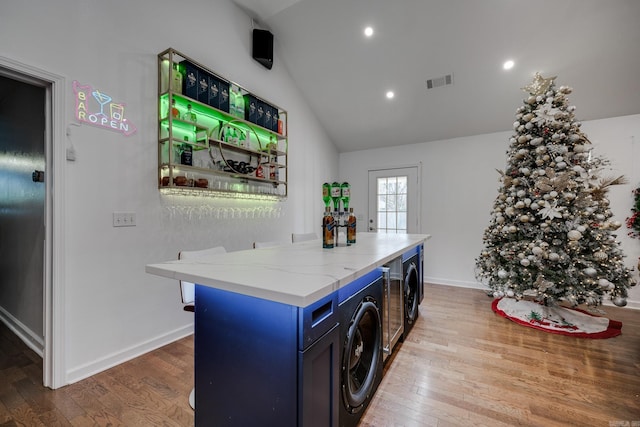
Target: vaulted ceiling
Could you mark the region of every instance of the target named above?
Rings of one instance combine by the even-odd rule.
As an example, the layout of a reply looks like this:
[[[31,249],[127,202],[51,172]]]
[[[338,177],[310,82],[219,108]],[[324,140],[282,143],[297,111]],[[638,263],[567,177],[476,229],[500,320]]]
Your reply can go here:
[[[640,1],[636,0],[304,0],[233,0],[256,20],[258,26],[274,33],[275,67],[285,66],[331,138],[341,152],[395,145],[418,143],[509,130],[525,94],[521,89],[539,72],[545,77],[557,76],[556,84],[574,88],[570,98],[581,121],[640,113]],[[428,89],[426,81],[446,76],[452,75],[452,84]],[[362,34],[365,26],[371,26],[375,33],[369,39]],[[513,60],[515,64],[511,70],[503,70],[505,60]],[[391,89],[396,96],[389,100],[385,95]]]

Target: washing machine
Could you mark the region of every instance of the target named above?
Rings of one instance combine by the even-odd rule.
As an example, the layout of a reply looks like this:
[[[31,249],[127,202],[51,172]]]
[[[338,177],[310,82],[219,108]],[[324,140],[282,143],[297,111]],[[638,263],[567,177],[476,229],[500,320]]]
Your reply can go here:
[[[344,427],[356,427],[379,385],[383,374],[382,321],[383,281],[381,269],[377,269],[368,274],[339,289],[338,294],[340,321],[340,362],[341,366],[340,373],[339,426]]]
[[[422,244],[403,254],[402,258],[404,285],[404,323],[403,340],[407,337],[413,326],[418,318],[419,314],[418,306],[422,298],[423,289],[422,278]]]

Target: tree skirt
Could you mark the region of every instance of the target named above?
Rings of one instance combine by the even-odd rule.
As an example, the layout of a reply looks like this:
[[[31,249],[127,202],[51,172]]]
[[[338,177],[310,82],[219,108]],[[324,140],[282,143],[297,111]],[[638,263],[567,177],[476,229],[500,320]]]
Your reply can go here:
[[[552,333],[584,338],[610,338],[621,334],[622,323],[614,320],[596,316],[582,310],[563,307],[547,307],[535,302],[510,298],[499,298],[492,301],[492,308],[494,312],[510,320],[522,325]]]

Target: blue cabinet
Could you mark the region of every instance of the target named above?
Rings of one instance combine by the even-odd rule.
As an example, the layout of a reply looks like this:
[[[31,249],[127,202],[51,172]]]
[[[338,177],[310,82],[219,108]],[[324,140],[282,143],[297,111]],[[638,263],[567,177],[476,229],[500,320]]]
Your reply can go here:
[[[340,342],[339,338],[340,328],[336,323],[331,330],[305,350],[299,353],[299,379],[298,426],[326,427],[338,426],[339,404],[339,372]]]
[[[195,379],[196,401],[195,421],[197,426],[251,425],[287,427],[299,425],[310,426],[319,425],[326,426],[337,425],[337,399],[339,387],[339,335],[336,292],[307,307],[303,308],[197,285],[195,308]]]

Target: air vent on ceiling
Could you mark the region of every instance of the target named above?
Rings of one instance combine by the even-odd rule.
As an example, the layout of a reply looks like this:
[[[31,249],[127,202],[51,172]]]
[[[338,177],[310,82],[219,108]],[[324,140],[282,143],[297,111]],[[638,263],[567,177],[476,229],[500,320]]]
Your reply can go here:
[[[426,80],[426,83],[427,89],[431,89],[444,86],[452,85],[453,83],[453,75],[451,74],[447,74],[447,75],[439,77]]]

